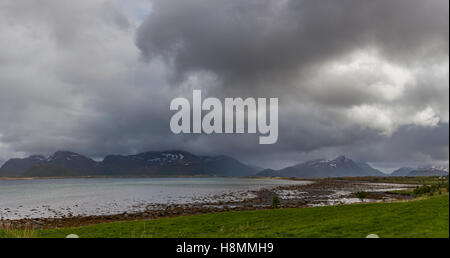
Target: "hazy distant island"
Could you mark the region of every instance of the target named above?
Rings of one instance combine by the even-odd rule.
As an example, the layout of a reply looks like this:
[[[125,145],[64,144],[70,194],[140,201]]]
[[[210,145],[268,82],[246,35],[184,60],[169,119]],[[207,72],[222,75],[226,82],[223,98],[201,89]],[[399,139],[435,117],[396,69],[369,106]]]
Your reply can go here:
[[[305,162],[279,170],[265,169],[245,164],[232,157],[226,156],[200,156],[184,151],[146,152],[134,155],[108,155],[101,161],[97,161],[77,153],[69,151],[58,151],[48,157],[41,155],[33,155],[26,158],[16,158],[7,160],[0,169],[0,177],[81,177],[85,176],[128,177],[136,176],[157,177],[198,176],[243,177],[249,176],[272,177],[319,178],[346,177],[389,176],[448,176],[448,168],[435,167],[431,166],[418,168],[401,168],[390,174],[386,174],[372,167],[366,163],[354,161],[344,155],[331,160],[322,159]]]

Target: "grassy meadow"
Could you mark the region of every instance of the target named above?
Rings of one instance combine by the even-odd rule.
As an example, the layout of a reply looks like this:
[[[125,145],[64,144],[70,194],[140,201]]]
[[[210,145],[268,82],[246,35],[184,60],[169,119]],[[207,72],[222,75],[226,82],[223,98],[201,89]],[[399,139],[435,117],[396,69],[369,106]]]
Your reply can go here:
[[[211,238],[320,238],[363,238],[370,234],[376,234],[383,238],[449,238],[449,194],[444,194],[438,196],[418,198],[410,201],[391,203],[373,203],[323,207],[288,209],[276,209],[249,211],[225,212],[173,218],[166,218],[143,221],[122,222],[110,223],[82,227],[31,231],[1,231],[0,236],[9,237],[63,238],[70,234],[76,234],[82,238]]]

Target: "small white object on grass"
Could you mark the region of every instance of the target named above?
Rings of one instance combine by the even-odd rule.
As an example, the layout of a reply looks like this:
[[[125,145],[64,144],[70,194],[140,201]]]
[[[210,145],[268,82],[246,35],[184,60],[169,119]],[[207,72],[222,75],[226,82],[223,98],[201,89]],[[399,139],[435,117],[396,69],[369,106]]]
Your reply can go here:
[[[79,236],[75,234],[70,234],[65,237],[67,238],[79,238]]]
[[[370,234],[365,238],[379,238],[379,236],[375,234]]]

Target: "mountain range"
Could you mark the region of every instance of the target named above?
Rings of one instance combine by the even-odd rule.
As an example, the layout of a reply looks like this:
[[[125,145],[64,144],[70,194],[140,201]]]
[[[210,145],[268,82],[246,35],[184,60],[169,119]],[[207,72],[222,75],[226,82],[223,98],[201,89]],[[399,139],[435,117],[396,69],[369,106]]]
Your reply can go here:
[[[409,177],[424,176],[449,176],[448,168],[432,166],[427,166],[416,168],[410,168],[404,167],[397,170],[390,174],[386,174],[376,169],[372,168],[368,163],[356,162],[344,156],[341,156],[331,160],[322,159],[310,161],[279,170],[275,170],[267,169],[256,174],[260,176],[268,176],[308,178],[348,177],[382,176],[405,176]]]
[[[149,152],[126,156],[120,155],[108,155],[102,161],[98,162],[79,154],[68,151],[58,151],[47,158],[40,155],[35,155],[21,159],[9,159],[0,169],[0,176],[19,177],[41,177],[64,176],[196,176],[200,175],[215,176],[246,176],[253,175],[259,171],[255,168],[244,164],[230,157],[226,156],[209,157],[207,156],[197,156],[187,152],[181,151]]]
[[[449,174],[448,168],[444,167],[428,166],[425,167],[413,168],[408,167],[404,167],[397,170],[392,173],[391,176],[405,176],[409,177],[424,176],[448,176]]]
[[[301,178],[317,178],[340,177],[353,177],[376,176],[385,176],[387,175],[378,170],[371,167],[369,164],[356,162],[344,156],[343,156],[330,160],[322,159],[305,162],[279,170],[275,170],[267,169],[256,174],[260,176],[296,177]]]
[[[383,176],[448,176],[448,169],[436,167],[408,168],[400,168],[389,175],[385,174],[366,163],[356,162],[344,156],[329,160],[321,159],[305,162],[279,170],[263,169],[247,165],[229,156],[198,156],[188,152],[180,151],[146,152],[134,155],[108,155],[101,161],[96,161],[83,155],[68,151],[58,151],[50,156],[34,155],[20,159],[11,159],[5,162],[0,169],[0,177],[50,177],[79,176],[147,176],[153,177],[190,176],[254,176],[279,177],[316,178],[347,177]]]

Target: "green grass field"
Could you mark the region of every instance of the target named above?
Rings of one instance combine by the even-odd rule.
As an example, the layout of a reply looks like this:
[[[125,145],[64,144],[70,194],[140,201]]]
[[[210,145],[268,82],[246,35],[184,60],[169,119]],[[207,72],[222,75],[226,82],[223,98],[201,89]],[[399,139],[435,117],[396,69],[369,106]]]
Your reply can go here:
[[[328,180],[334,180],[339,179],[349,181],[363,181],[377,183],[390,183],[405,184],[426,185],[430,185],[440,183],[448,182],[448,176],[443,178],[442,177],[434,176],[426,176],[422,177],[356,177],[334,178]],[[323,179],[323,180],[327,180],[328,179]]]
[[[446,194],[425,199],[418,199],[407,202],[360,204],[342,206],[267,210],[229,212],[141,221],[110,223],[83,227],[35,231],[23,234],[28,237],[60,238],[70,234],[76,234],[83,238],[91,238],[95,237],[106,238],[175,238],[188,237],[192,238],[207,237],[232,238],[241,237],[245,238],[249,237],[264,238],[279,237],[298,238],[311,237],[315,238],[330,237],[347,238],[351,237],[362,238],[370,234],[377,234],[383,238],[403,237],[410,238],[434,237],[449,238],[449,196]],[[11,233],[3,233],[3,237]]]

